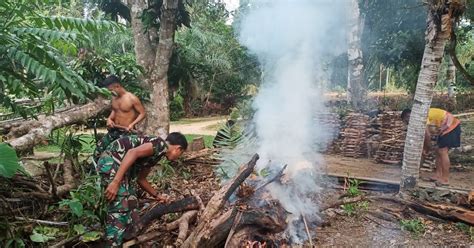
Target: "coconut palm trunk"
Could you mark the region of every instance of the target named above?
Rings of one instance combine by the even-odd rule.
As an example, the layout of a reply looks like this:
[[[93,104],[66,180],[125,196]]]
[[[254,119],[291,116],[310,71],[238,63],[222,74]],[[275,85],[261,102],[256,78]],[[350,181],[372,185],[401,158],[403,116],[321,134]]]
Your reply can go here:
[[[417,82],[416,90],[405,143],[402,169],[401,188],[402,191],[416,186],[419,175],[419,170],[422,154],[427,115],[432,101],[433,89],[437,81],[441,63],[444,53],[445,46],[450,37],[451,19],[451,11],[445,11],[447,8],[441,8],[434,10],[434,5],[431,1],[427,19],[426,41],[421,68]],[[444,4],[447,0],[443,0]]]

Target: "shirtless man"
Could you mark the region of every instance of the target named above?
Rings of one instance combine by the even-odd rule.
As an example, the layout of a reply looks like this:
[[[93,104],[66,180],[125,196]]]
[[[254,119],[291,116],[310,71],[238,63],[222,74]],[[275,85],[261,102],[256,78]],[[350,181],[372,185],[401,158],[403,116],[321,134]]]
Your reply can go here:
[[[113,96],[112,101],[112,110],[107,120],[108,133],[98,142],[94,154],[94,160],[97,162],[102,152],[106,150],[107,146],[115,140],[122,137],[130,134],[134,129],[136,124],[146,117],[145,110],[139,99],[134,95],[123,88],[118,77],[111,75],[106,78],[102,83],[102,87],[106,87],[111,91]]]

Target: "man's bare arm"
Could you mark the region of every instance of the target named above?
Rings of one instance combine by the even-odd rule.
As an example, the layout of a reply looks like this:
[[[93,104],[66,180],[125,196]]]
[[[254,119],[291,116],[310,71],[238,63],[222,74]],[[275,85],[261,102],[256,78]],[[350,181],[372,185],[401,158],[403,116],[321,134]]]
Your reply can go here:
[[[114,128],[115,122],[115,112],[112,108],[112,110],[110,114],[107,119],[107,126],[112,128],[113,126]]]
[[[133,95],[132,99],[133,103],[133,107],[138,114],[139,112],[139,114],[135,120],[129,125],[129,129],[133,129],[136,124],[143,120],[146,116],[146,112],[144,107],[138,98],[139,97],[137,97]]]

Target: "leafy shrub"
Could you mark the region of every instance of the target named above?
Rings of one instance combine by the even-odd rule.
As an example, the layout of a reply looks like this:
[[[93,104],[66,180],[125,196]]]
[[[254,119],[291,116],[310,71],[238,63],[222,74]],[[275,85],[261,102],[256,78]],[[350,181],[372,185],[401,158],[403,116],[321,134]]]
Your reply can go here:
[[[184,98],[179,94],[177,94],[170,102],[170,117],[171,121],[175,121],[180,119],[180,118],[184,117],[185,112],[184,111]]]

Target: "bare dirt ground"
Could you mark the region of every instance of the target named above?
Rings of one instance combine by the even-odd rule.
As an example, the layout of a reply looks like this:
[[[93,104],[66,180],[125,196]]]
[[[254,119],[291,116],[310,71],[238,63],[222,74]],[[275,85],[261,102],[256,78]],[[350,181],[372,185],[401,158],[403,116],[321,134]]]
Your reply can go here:
[[[325,155],[325,160],[323,166],[323,172],[329,175],[354,177],[361,179],[374,179],[385,182],[395,184],[399,183],[401,176],[401,167],[396,165],[391,165],[379,164],[367,159],[358,159],[334,155]],[[450,184],[447,188],[467,191],[474,190],[474,167],[470,166],[463,167],[455,167],[450,170]],[[438,188],[432,183],[421,180],[419,184],[424,187]],[[433,172],[424,171],[420,171],[421,178],[428,178],[434,175]]]
[[[177,122],[172,122],[170,126],[170,132],[180,132],[184,134],[210,135],[216,135],[218,129],[220,125],[223,125],[226,121],[226,117],[214,117],[210,118],[202,118],[197,121],[194,119],[184,120]]]
[[[316,237],[314,240],[316,247],[474,247],[474,241],[472,236],[461,229],[459,224],[448,222],[418,214],[412,210],[399,205],[383,201],[372,201],[368,203],[368,208],[363,210],[359,210],[349,216],[346,212],[341,209],[336,209],[331,216],[326,217],[329,224],[326,226],[316,228]],[[384,208],[397,209],[401,209],[403,218],[412,220],[414,219],[419,220],[423,228],[420,232],[416,233],[408,231],[399,222],[383,220],[375,217],[370,213]],[[336,196],[343,192],[334,191],[334,195]]]

